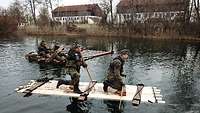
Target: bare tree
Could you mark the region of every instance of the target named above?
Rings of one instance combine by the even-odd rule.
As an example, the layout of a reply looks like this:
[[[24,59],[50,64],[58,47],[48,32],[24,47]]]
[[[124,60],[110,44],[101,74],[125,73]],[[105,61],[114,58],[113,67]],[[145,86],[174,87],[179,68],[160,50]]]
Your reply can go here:
[[[47,8],[50,9],[51,13],[53,10],[53,1],[57,1],[55,0],[46,0],[44,1],[45,3]]]
[[[12,3],[9,7],[8,12],[9,16],[13,17],[16,21],[17,19],[17,23],[20,24],[24,21],[25,17],[24,19],[24,11],[23,7],[19,1],[20,0],[15,0],[14,3]]]
[[[43,1],[41,0],[25,0],[25,7],[29,9],[30,11],[35,25],[37,25],[36,12],[38,4],[39,5],[43,3]]]
[[[35,25],[37,24],[36,15],[36,7],[35,0],[28,0],[31,10],[32,15]]]
[[[0,35],[7,35],[8,36],[14,34],[17,29],[17,21],[15,19],[14,20],[12,16],[8,15],[8,11],[6,9],[0,8]]]
[[[189,24],[191,13],[190,15],[191,11],[191,7],[190,9],[191,5],[190,2],[191,4],[191,0],[185,0],[184,3],[184,24],[187,25]]]
[[[42,7],[39,12],[38,25],[41,27],[50,25],[49,24],[49,19],[50,21],[49,17],[49,13],[47,8],[43,7]]]
[[[109,13],[111,9],[110,7],[110,3],[105,0],[103,0],[100,4],[101,9],[102,8],[104,14],[102,20],[103,25],[104,24],[107,23],[107,18]]]
[[[2,16],[6,14],[7,14],[7,10],[1,7],[0,8],[0,16]]]
[[[111,16],[111,24],[113,24],[113,0],[109,0],[110,4],[110,8]]]
[[[196,12],[197,20],[197,21],[200,25],[200,0],[193,0],[194,4],[194,7]]]
[[[93,2],[97,2],[100,6],[103,11],[104,15],[103,19],[102,20],[103,24],[107,24],[107,19],[110,12],[111,15],[110,20],[111,18],[111,22],[112,24],[114,19],[113,12],[113,1],[115,0],[90,0]]]

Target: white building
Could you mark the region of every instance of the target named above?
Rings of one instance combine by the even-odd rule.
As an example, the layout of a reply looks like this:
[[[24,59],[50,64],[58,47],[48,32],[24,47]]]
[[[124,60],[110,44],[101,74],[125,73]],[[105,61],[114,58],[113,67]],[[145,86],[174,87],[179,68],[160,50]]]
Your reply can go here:
[[[153,18],[156,19],[162,19],[169,20],[167,21],[173,20],[177,17],[183,16],[185,8],[185,0],[121,0],[119,4],[117,6],[117,16],[118,23],[123,23],[128,22],[132,20],[135,22],[143,23],[149,19]]]
[[[88,4],[86,5],[78,5],[68,6],[58,7],[54,10],[52,12],[52,17],[56,20],[61,22],[62,23],[66,23],[64,22],[71,23],[79,23],[90,24],[94,24],[99,23],[101,19],[103,14],[101,8],[96,4]]]

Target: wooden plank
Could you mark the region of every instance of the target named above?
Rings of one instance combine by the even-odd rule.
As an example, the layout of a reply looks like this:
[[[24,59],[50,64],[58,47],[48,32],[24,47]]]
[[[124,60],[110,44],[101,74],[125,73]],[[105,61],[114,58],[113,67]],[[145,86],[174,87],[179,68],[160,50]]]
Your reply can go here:
[[[23,93],[25,93],[24,97],[26,97],[31,96],[32,92],[33,91],[39,87],[46,83],[47,82],[38,82],[36,83],[29,88],[24,91]]]
[[[53,95],[63,96],[76,97],[80,97],[80,94],[74,93],[72,92],[74,91],[69,88],[72,86],[66,85],[62,85],[58,88],[56,88],[57,82],[56,80],[52,80],[48,82],[39,87],[33,91],[31,92],[36,94]],[[113,93],[116,91],[112,89],[113,88],[108,87],[108,91],[107,93],[103,91],[103,83],[96,83],[89,93],[88,98],[102,99],[109,100],[120,100],[120,96]],[[141,102],[145,102],[147,103],[151,102],[155,103],[156,102],[152,88],[153,87],[148,87],[144,86],[142,91],[141,98]],[[121,99],[121,100],[126,101],[132,101],[133,98],[136,93],[137,90],[137,86],[131,85],[126,85],[126,96],[122,96]],[[88,87],[89,82],[80,82],[80,83],[79,87],[81,91],[85,91]],[[21,92],[23,93],[26,89],[30,88],[27,86],[25,84],[24,89],[20,89],[19,91],[16,92]],[[29,83],[29,86],[33,86],[33,82],[31,85]],[[161,96],[158,97],[161,98],[163,97]],[[155,95],[159,95],[161,94],[157,94]],[[160,99],[158,100],[161,101]]]
[[[24,97],[28,97],[32,95],[32,92],[41,86],[48,82],[48,81],[54,79],[52,78],[45,78],[47,77],[39,79],[38,78],[37,83],[35,80],[35,82],[31,80],[29,84],[28,82],[28,86],[30,86],[24,90],[23,93],[25,93]]]

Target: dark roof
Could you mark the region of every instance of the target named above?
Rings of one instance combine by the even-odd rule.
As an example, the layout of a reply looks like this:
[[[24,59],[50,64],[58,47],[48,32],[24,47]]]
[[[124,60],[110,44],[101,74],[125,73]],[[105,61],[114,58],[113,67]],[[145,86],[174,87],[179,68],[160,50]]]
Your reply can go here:
[[[121,0],[119,4],[117,5],[129,6],[132,1],[134,5],[144,5],[145,3],[145,5],[149,4],[150,5],[155,4],[159,5],[160,4],[171,4],[182,3],[186,1],[184,0]]]
[[[132,9],[137,12],[157,12],[161,11],[159,12],[166,11],[183,11],[185,7],[185,0],[121,0],[119,4],[117,6],[117,11],[118,13],[122,13],[129,12],[131,8]]]
[[[57,7],[57,8],[53,10],[53,12],[60,11],[60,12],[65,11],[65,12],[68,11],[66,12],[80,11],[84,11],[91,10],[96,7],[96,4],[87,4],[85,5],[77,5],[67,6],[63,6]]]
[[[93,11],[99,13],[96,15],[101,16],[102,14],[101,8],[97,5],[99,4],[86,4],[82,5],[79,5],[65,6],[58,7],[51,12],[80,12],[91,11],[89,12]]]

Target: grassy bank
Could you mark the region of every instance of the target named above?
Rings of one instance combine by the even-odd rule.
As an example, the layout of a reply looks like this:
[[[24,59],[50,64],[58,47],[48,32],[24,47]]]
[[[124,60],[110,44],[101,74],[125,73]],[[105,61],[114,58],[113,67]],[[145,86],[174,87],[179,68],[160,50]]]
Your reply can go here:
[[[65,28],[67,27],[61,26],[57,26],[53,28],[52,28],[48,26],[39,27],[37,26],[23,26],[19,28],[19,31],[23,31],[26,35],[31,36],[73,36],[75,37],[84,35],[84,32],[80,32],[75,30],[76,31],[69,31]]]
[[[147,39],[164,40],[170,40],[168,39],[175,40],[189,40],[200,41],[200,37],[196,36],[190,36],[182,35],[178,35],[178,34],[174,32],[162,33],[153,33],[144,35],[144,34],[129,32],[131,31],[126,31],[115,29],[111,30],[108,28],[102,27],[95,25],[82,25],[84,24],[78,26],[81,28],[85,28],[87,32],[87,36],[94,37],[116,37],[133,38],[143,38]]]
[[[141,38],[150,39],[169,40],[189,40],[200,41],[200,39],[198,36],[194,36],[178,35],[178,34],[174,32],[162,33],[157,33],[159,32],[147,34],[146,35],[139,33],[134,33],[130,31],[125,31],[117,29],[113,29],[101,26],[85,24],[79,24],[75,30],[69,31],[69,29],[64,26],[58,26],[53,28],[45,26],[41,28],[41,27],[32,26],[20,27],[20,31],[22,31],[26,34],[32,36],[62,36],[79,37],[83,37],[83,36],[100,38],[103,37],[115,37],[134,38]],[[84,29],[84,32],[83,32],[78,29]]]

